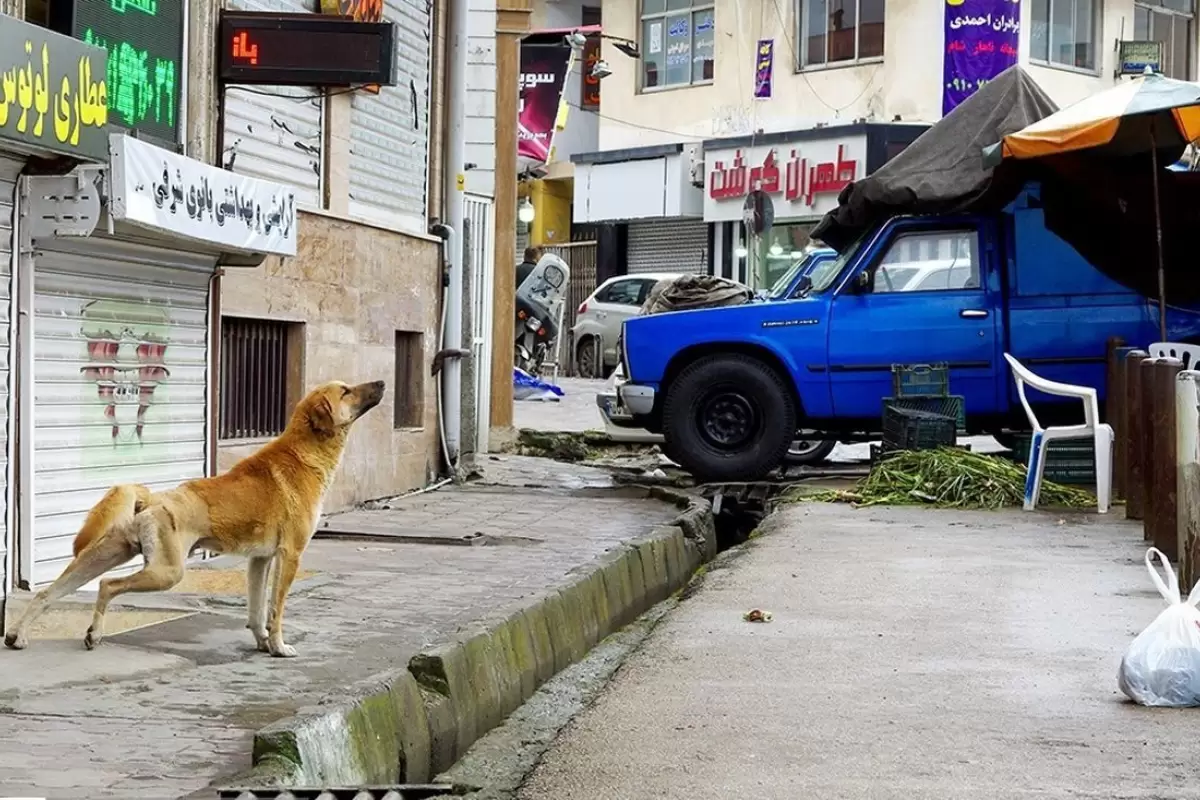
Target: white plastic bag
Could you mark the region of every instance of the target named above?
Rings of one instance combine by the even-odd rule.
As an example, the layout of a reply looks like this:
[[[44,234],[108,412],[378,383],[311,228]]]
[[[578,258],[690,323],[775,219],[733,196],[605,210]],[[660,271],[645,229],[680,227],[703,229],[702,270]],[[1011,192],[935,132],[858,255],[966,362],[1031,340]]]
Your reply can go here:
[[[1177,576],[1165,555],[1156,548],[1150,548],[1145,555],[1145,563],[1155,585],[1169,605],[1131,643],[1121,662],[1118,679],[1120,690],[1134,701],[1145,706],[1184,707],[1200,705],[1200,612],[1195,605],[1200,599],[1200,582],[1192,589],[1186,601],[1181,599]],[[1165,585],[1153,562],[1156,555],[1168,579]]]

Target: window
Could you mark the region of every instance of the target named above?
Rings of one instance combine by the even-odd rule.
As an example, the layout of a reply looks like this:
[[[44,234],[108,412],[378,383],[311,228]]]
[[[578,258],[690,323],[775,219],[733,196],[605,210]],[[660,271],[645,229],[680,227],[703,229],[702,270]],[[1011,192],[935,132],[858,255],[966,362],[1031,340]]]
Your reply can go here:
[[[1141,41],[1157,41],[1163,44],[1163,56],[1162,73],[1169,77],[1189,81],[1195,78],[1193,45],[1195,38],[1195,11],[1194,0],[1147,0],[1134,5],[1134,39]]]
[[[423,346],[423,334],[417,332],[395,331],[395,384],[394,427],[398,429],[405,428],[424,428],[425,372]]]
[[[712,81],[715,56],[715,20],[713,0],[642,0],[641,37],[642,89],[683,86]]]
[[[219,432],[221,439],[267,438],[283,433],[293,407],[302,395],[303,325],[299,323],[231,317],[223,317],[221,321],[220,367]]]
[[[884,51],[884,28],[885,0],[798,0],[799,10],[797,15],[800,68],[811,68],[854,63],[860,61],[882,58]]]
[[[782,223],[775,226],[767,233],[758,238],[758,249],[752,253],[755,274],[751,286],[757,289],[774,287],[796,262],[802,259],[804,247],[810,242],[810,231],[814,227],[814,223]],[[754,237],[747,236],[748,240],[753,241]]]
[[[873,279],[873,293],[883,293],[972,290],[981,287],[976,245],[977,239],[975,231],[938,231],[926,233],[902,234],[895,239],[875,271]]]
[[[597,302],[630,305],[640,305],[645,294],[645,282],[638,280],[623,280],[614,282],[600,292],[596,298]]]
[[[1030,52],[1032,60],[1091,71],[1097,68],[1096,53],[1097,23],[1099,0],[1031,0],[1032,27],[1030,37]]]

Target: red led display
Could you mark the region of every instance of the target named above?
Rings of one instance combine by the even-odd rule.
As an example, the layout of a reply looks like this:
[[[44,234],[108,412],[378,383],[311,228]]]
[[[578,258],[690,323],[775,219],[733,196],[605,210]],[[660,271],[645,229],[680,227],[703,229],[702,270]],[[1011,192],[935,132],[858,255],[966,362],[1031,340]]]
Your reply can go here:
[[[387,22],[374,23],[353,21],[350,17],[337,17],[312,14],[285,14],[242,12],[222,12],[219,78],[225,84],[337,86],[368,84],[395,85],[394,24]]]

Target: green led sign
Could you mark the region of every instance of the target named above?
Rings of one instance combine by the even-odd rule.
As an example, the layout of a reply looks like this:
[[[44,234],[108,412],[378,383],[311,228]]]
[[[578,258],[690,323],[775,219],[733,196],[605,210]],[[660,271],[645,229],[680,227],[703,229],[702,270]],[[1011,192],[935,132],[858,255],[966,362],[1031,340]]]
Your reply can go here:
[[[184,77],[184,0],[76,0],[72,30],[75,38],[105,49],[108,53],[107,75],[109,118],[110,123],[166,142],[177,143],[179,139],[179,109]]]

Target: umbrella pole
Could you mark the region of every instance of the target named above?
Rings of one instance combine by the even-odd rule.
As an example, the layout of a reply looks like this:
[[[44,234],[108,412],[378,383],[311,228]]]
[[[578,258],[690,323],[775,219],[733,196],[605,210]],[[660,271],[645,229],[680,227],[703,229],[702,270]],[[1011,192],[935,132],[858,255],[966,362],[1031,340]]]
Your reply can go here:
[[[1165,278],[1162,224],[1159,191],[1158,163],[1156,141],[1153,123],[1151,123],[1150,137],[1151,141],[1152,183],[1156,233],[1157,270],[1160,320],[1160,341],[1167,342],[1165,291]]]

